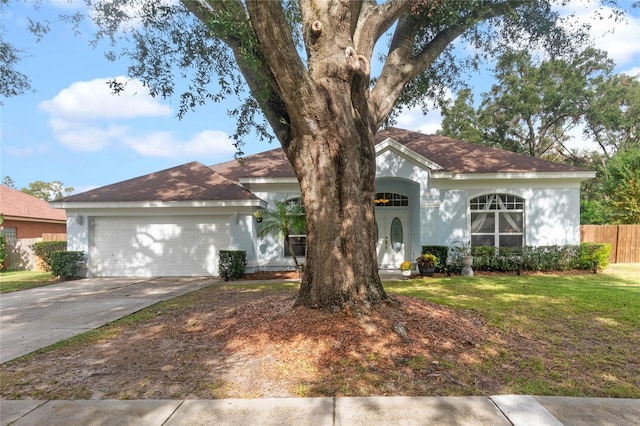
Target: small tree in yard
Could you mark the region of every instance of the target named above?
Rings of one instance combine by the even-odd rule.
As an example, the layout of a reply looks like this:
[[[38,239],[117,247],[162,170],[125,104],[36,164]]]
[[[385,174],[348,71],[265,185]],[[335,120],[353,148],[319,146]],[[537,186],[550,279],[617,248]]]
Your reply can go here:
[[[190,85],[181,95],[180,115],[205,102],[239,95],[240,106],[230,112],[238,121],[236,140],[239,151],[242,137],[253,129],[261,135],[276,135],[298,178],[306,211],[307,245],[305,268],[296,304],[336,312],[346,307],[367,308],[387,299],[377,269],[375,210],[375,158],[374,137],[379,128],[403,106],[424,105],[458,80],[459,71],[515,45],[546,49],[556,55],[585,40],[577,33],[570,34],[565,23],[561,26],[553,6],[565,1],[445,0],[324,0],[274,1],[252,0],[186,0],[164,4],[154,0],[112,0],[92,2],[92,18],[99,28],[97,36],[118,40],[124,28],[130,28],[132,44],[123,53],[131,58],[130,76],[144,81],[153,95],[170,96],[174,93],[176,76],[188,77]],[[460,37],[470,45],[471,58],[458,58],[454,55],[454,41]],[[125,89],[123,82],[111,81],[114,92]],[[378,58],[383,58],[382,68],[372,64]],[[266,122],[255,115],[262,112]],[[122,25],[134,19],[135,25]]]
[[[290,201],[274,201],[275,209],[267,209],[264,213],[258,236],[263,237],[268,234],[272,234],[283,237],[288,249],[289,254],[293,259],[296,268],[298,270],[299,264],[289,237],[292,235],[305,233],[306,223],[304,208],[295,200]]]

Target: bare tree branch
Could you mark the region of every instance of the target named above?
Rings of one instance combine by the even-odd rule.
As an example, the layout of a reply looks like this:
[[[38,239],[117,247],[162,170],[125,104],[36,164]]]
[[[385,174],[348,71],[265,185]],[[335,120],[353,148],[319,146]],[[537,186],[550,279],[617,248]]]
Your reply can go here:
[[[305,108],[305,100],[312,98],[315,92],[315,88],[307,70],[298,54],[293,38],[290,31],[284,11],[280,2],[252,0],[246,2],[252,25],[257,37],[263,57],[273,76],[276,84],[275,89],[286,105],[288,110]],[[292,90],[295,86],[296,90]]]
[[[456,24],[442,30],[416,54],[414,54],[416,33],[427,23],[425,21],[406,14],[399,19],[392,41],[386,61],[379,79],[372,91],[371,100],[371,109],[374,115],[376,123],[380,125],[392,110],[395,103],[406,85],[432,65],[441,53],[458,37],[482,21],[506,14],[525,2],[502,2],[487,4],[483,2],[479,8],[469,13]]]
[[[212,0],[181,0],[185,7],[208,28],[213,32],[212,36],[221,38],[232,51],[238,66],[253,96],[256,100],[279,140],[284,144],[288,143],[289,125],[289,120],[285,104],[280,95],[274,75],[264,62],[259,60],[262,51],[252,46],[252,42],[257,44],[257,37],[251,24],[247,13],[241,1],[237,0],[224,1]],[[219,16],[226,16],[226,23],[233,22],[234,30],[215,27],[215,23],[225,21]],[[241,37],[237,34],[251,35],[249,37]]]

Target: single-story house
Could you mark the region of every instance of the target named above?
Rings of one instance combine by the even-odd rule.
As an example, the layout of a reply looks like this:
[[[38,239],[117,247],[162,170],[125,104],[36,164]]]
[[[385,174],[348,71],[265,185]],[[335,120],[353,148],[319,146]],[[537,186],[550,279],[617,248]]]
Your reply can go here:
[[[34,243],[43,239],[43,235],[50,239],[57,240],[66,238],[66,215],[64,210],[52,208],[48,202],[0,184],[0,212],[3,216],[2,231],[6,239],[8,256],[5,266],[10,269],[18,269],[35,270],[37,265],[34,253],[30,246]]]
[[[300,196],[299,184],[281,148],[210,166],[194,162],[70,196],[54,202],[53,206],[66,209],[69,218],[67,247],[87,253],[87,274],[91,276],[193,276],[218,275],[218,250],[246,250],[248,271],[291,268],[293,264],[283,241],[275,236],[258,237],[259,224],[253,214],[256,210],[266,208],[275,200],[294,200]],[[579,194],[581,181],[595,177],[592,171],[440,136],[428,135],[390,127],[376,135],[376,218],[378,229],[378,260],[380,269],[396,269],[402,261],[414,259],[420,254],[422,245],[451,245],[457,242],[469,242],[473,245],[511,246],[579,244]],[[304,235],[292,236],[298,244],[304,243]]]

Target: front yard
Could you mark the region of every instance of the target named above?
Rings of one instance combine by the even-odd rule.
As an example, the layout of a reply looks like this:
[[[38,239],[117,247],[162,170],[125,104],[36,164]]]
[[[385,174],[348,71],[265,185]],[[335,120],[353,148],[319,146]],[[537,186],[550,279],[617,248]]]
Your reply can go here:
[[[215,286],[156,305],[94,331],[0,366],[0,397],[5,399],[138,398],[244,398],[278,396],[460,395],[521,394],[595,396],[640,398],[640,265],[612,265],[602,274],[481,275],[474,277],[443,277],[385,282],[385,288],[397,302],[381,306],[365,317],[347,313],[333,315],[291,307],[297,284]]]

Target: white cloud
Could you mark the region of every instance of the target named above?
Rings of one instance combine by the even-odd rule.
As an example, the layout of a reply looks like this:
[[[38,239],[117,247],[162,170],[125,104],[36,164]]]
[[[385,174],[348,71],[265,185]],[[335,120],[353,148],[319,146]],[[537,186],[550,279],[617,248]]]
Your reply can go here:
[[[74,151],[97,151],[109,145],[125,136],[129,132],[129,127],[112,124],[108,124],[103,127],[98,125],[67,121],[55,118],[49,121],[50,126],[57,140],[62,144]]]
[[[441,129],[442,117],[439,110],[430,110],[425,116],[420,107],[415,107],[411,109],[403,111],[396,119],[397,126],[404,129],[421,132],[425,134],[434,134]]]
[[[629,76],[633,76],[640,77],[640,66],[636,66],[629,69],[621,71],[621,73],[625,74]]]
[[[54,136],[58,142],[74,151],[98,151],[108,147],[124,147],[132,149],[142,156],[196,159],[204,157],[210,158],[222,155],[226,156],[236,152],[228,135],[222,131],[208,130],[196,134],[187,141],[170,131],[154,131],[146,133],[138,127],[135,119],[144,117],[161,118],[152,124],[156,129],[167,126],[166,116],[171,114],[170,108],[148,95],[146,90],[138,80],[128,80],[126,90],[118,96],[111,94],[106,83],[107,79],[96,79],[91,81],[79,81],[59,92],[54,98],[40,103],[39,108],[50,115],[49,124]],[[126,121],[126,125],[120,123]]]
[[[133,80],[122,77],[115,77],[119,81],[126,80],[126,89],[118,95],[112,94],[107,82],[108,78],[101,78],[88,81],[79,81],[60,91],[53,99],[44,101],[37,107],[53,116],[71,120],[120,119],[142,117],[167,116],[171,114],[170,108],[149,95],[147,90],[139,80]]]
[[[640,40],[638,36],[640,32],[640,17],[634,16],[629,13],[623,22],[615,22],[612,16],[613,10],[608,7],[599,7],[598,2],[588,1],[572,1],[558,9],[562,16],[574,15],[577,22],[591,25],[590,34],[596,47],[607,52],[619,67],[633,63],[640,55]]]
[[[45,154],[50,151],[50,146],[46,144],[37,144],[39,145],[31,146],[24,145],[22,146],[3,146],[3,150],[10,156],[20,158],[27,158],[32,156]]]
[[[434,134],[441,129],[442,117],[440,110],[433,102],[429,102],[428,109],[428,113],[425,115],[422,111],[421,107],[416,107],[403,111],[396,119],[397,126],[409,130],[417,131],[426,134]],[[448,87],[445,90],[445,100],[451,100],[455,97],[453,93]]]
[[[220,131],[209,130],[198,133],[189,140],[185,141],[178,140],[171,132],[158,132],[146,135],[142,137],[129,137],[125,138],[125,143],[130,147],[143,156],[160,157],[169,157],[196,158],[205,156],[209,157],[234,153],[235,149],[228,135]]]

